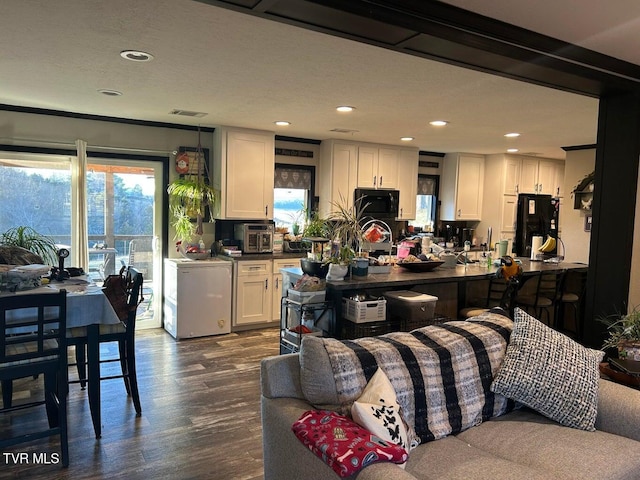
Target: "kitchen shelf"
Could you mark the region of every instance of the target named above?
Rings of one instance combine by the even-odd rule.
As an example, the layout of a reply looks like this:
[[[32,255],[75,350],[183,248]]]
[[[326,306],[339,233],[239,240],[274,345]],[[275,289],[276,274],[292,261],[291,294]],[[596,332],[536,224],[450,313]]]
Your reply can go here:
[[[327,315],[333,315],[333,306],[332,302],[327,301],[311,303],[303,303],[295,301],[287,297],[282,297],[281,304],[280,345],[280,354],[291,353],[295,353],[299,351],[302,338],[307,335],[318,336],[324,336],[323,330],[315,326]],[[313,319],[312,333],[304,334],[297,333],[290,330],[302,324],[305,319],[309,321]]]

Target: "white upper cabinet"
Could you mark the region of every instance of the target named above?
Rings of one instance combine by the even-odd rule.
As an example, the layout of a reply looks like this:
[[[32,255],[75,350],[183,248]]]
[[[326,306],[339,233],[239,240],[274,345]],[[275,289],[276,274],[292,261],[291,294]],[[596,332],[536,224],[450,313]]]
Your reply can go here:
[[[547,159],[541,159],[530,157],[523,157],[522,161],[520,187],[519,193],[544,194],[556,196],[560,195],[562,188],[561,184],[564,176],[564,166],[562,163]]]
[[[398,162],[400,153],[400,149],[385,147],[363,145],[358,147],[357,180],[357,187],[364,188],[375,188],[398,189]]]
[[[417,149],[413,150],[401,149],[398,164],[398,180],[397,185],[400,192],[398,220],[413,220],[416,216],[416,203],[418,176],[419,154]]]
[[[222,195],[219,207],[218,218],[233,219],[273,219],[273,183],[275,163],[274,148],[274,133],[246,130],[224,130],[220,135],[221,150],[218,163],[214,161],[214,179],[219,185]]]
[[[508,195],[517,195],[519,192],[519,188],[521,173],[521,161],[519,158],[509,157],[505,157],[504,162],[504,171],[503,194]]]
[[[447,221],[468,220],[481,220],[482,214],[484,175],[484,156],[479,154],[449,154],[445,156],[441,179],[441,220]]]
[[[331,140],[321,142],[319,168],[319,195],[320,199],[319,214],[324,218],[331,212],[335,210],[335,204],[346,203],[346,207],[352,206],[354,193],[357,182],[357,144]]]

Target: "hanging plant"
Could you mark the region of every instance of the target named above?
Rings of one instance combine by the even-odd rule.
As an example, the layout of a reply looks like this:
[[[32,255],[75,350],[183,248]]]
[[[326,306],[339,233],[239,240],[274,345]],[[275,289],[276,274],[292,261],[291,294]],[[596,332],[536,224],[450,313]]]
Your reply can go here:
[[[207,208],[211,209],[214,205],[216,196],[215,189],[209,183],[208,167],[204,158],[200,140],[200,130],[198,130],[198,146],[195,153],[195,165],[197,174],[187,174],[175,180],[168,185],[167,191],[169,195],[169,207],[172,218],[171,224],[175,230],[174,239],[185,242],[190,242],[194,236],[203,234],[203,222],[207,212]]]

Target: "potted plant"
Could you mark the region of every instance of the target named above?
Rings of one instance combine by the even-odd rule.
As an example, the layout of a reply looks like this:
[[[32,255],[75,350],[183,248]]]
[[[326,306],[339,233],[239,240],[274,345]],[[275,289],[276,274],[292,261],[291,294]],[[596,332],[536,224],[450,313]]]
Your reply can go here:
[[[54,240],[46,235],[41,234],[31,227],[27,226],[17,226],[5,231],[0,237],[0,244],[7,246],[20,247],[29,251],[41,257],[44,263],[50,265],[56,265],[58,261],[58,255],[57,257],[58,248]]]
[[[338,202],[331,202],[334,209],[328,216],[327,222],[330,226],[330,239],[338,244],[338,255],[334,255],[333,263],[344,264],[352,264],[360,257],[363,264],[358,268],[363,269],[365,264],[368,268],[368,259],[363,257],[360,250],[364,240],[364,233],[362,229],[362,207],[361,209],[362,199],[357,199],[353,205],[349,206],[345,198],[341,194]]]
[[[636,307],[632,311],[624,315],[618,315],[607,317],[599,321],[607,325],[609,336],[603,344],[603,350],[613,348],[617,349],[619,358],[627,358],[625,359],[640,361],[640,311]]]

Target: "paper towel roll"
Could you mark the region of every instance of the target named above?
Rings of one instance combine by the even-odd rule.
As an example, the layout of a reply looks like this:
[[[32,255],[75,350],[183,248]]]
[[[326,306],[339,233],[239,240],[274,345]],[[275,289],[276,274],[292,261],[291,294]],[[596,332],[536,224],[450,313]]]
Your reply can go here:
[[[540,254],[539,250],[543,243],[543,237],[541,236],[533,236],[532,238],[531,255],[531,260],[537,260],[537,256]]]

